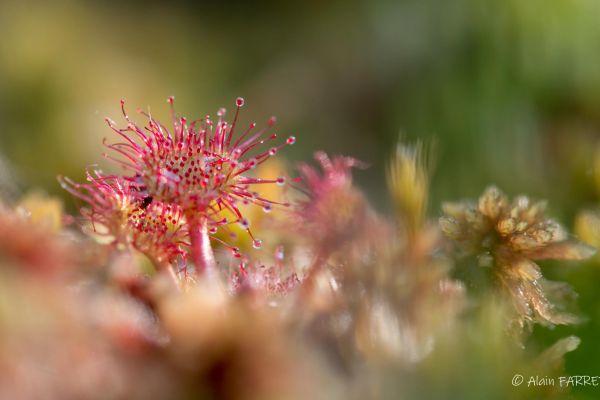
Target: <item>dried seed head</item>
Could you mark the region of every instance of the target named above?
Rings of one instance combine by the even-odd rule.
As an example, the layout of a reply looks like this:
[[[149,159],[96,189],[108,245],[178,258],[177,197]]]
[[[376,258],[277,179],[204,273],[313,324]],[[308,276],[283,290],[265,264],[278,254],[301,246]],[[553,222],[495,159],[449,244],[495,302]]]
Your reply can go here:
[[[589,257],[589,248],[577,242],[567,242],[567,234],[560,224],[545,216],[546,202],[531,203],[527,197],[523,196],[517,197],[511,204],[504,194],[495,187],[489,187],[479,199],[476,208],[472,202],[452,203],[444,204],[443,209],[445,215],[440,220],[441,228],[447,236],[458,242],[467,249],[475,251],[489,241],[510,251],[534,259],[549,258],[545,255],[552,253],[552,258],[569,259],[580,259]],[[556,249],[561,249],[563,254],[557,253]]]
[[[516,197],[512,203],[497,187],[489,187],[479,199],[476,208],[472,202],[467,202],[445,205],[443,210],[446,215],[440,219],[440,225],[443,232],[464,250],[492,258],[492,270],[498,283],[513,305],[516,313],[515,322],[520,329],[527,327],[536,322],[548,325],[571,323],[575,321],[576,317],[558,311],[547,298],[543,289],[544,280],[539,267],[534,261],[544,259],[561,259],[580,260],[590,257],[594,251],[588,246],[573,240],[568,240],[568,235],[561,225],[546,216],[546,202],[533,203],[525,196]]]

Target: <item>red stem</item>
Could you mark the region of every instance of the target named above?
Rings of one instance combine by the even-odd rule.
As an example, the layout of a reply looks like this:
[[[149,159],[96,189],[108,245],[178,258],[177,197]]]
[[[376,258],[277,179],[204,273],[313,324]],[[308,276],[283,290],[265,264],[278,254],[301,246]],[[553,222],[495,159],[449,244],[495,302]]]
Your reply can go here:
[[[210,240],[208,233],[208,226],[206,218],[202,218],[196,223],[191,226],[191,244],[192,258],[196,268],[198,275],[213,275],[216,271],[216,263]]]

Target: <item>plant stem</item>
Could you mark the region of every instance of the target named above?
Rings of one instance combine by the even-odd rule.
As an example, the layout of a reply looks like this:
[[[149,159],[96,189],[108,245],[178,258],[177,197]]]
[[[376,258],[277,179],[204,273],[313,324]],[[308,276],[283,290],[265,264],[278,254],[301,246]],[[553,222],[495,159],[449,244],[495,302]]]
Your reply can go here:
[[[181,283],[179,277],[178,277],[174,267],[171,263],[164,261],[160,261],[156,258],[148,254],[146,255],[154,265],[156,269],[159,273],[163,273],[166,271],[177,289],[177,290],[181,290]]]
[[[179,279],[172,265],[168,265],[167,268],[168,273],[175,285],[178,290],[181,290],[181,284]]]
[[[314,262],[308,270],[308,271],[302,282],[301,291],[301,296],[306,297],[312,295],[318,274],[322,269],[327,257],[323,252],[319,252],[315,258]]]
[[[192,248],[191,246],[192,258],[199,276],[203,274],[209,276],[215,274],[216,270],[216,263],[213,251],[210,242],[208,231],[207,220],[203,218],[191,226],[191,240]]]

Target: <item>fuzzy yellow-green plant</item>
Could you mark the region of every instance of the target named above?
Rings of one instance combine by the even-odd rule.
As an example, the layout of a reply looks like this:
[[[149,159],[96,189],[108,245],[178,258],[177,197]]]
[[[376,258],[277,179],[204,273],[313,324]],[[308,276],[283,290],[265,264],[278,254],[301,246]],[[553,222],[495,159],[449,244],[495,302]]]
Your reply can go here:
[[[426,219],[426,211],[429,194],[429,149],[421,143],[414,145],[399,144],[388,170],[388,185],[398,219],[388,236],[374,245],[373,258],[365,265],[356,260],[347,268],[346,285],[355,281],[357,293],[364,292],[356,320],[356,336],[357,346],[368,358],[406,363],[413,363],[423,358],[432,350],[438,333],[450,327],[463,307],[464,291],[462,284],[449,276],[451,265],[449,260],[434,257],[435,249],[440,246],[441,235],[437,226]]]
[[[24,209],[32,223],[46,226],[54,232],[58,232],[62,228],[63,222],[63,204],[58,198],[45,195],[42,191],[33,191],[28,193],[20,199],[18,206],[20,209]]]
[[[598,248],[600,245],[600,215],[599,211],[586,209],[578,213],[575,219],[574,230],[577,236],[584,242],[594,247]]]
[[[429,173],[428,169],[430,148],[420,143],[413,146],[398,145],[393,158],[388,168],[388,186],[392,195],[393,203],[397,215],[400,219],[400,224],[413,233],[419,228],[424,219],[428,203],[429,191]]]
[[[574,228],[575,232],[580,239],[586,243],[597,248],[600,246],[600,212],[596,207],[591,209],[584,209],[578,212],[575,219]],[[594,181],[597,196],[600,196],[600,145],[596,145],[593,161],[593,172],[592,177]]]

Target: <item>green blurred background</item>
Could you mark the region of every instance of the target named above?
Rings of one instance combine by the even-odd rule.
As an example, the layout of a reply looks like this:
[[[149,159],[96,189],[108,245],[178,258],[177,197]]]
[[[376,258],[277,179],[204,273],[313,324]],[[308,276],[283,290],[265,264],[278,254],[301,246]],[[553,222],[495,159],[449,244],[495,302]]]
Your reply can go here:
[[[511,194],[526,193],[550,200],[551,212],[569,227],[578,210],[600,204],[592,168],[600,127],[600,2],[593,0],[454,0],[254,2],[132,1],[2,1],[0,7],[0,183],[7,198],[38,186],[53,194],[62,194],[55,180],[58,173],[82,180],[85,165],[107,162],[102,159],[102,137],[114,138],[102,119],[107,115],[120,122],[119,99],[125,98],[130,110],[150,107],[156,117],[168,116],[165,98],[175,94],[177,111],[192,118],[215,112],[220,105],[231,108],[237,95],[247,98],[242,119],[264,121],[272,114],[278,115],[278,132],[297,136],[298,143],[284,152],[290,163],[310,159],[315,150],[351,155],[370,164],[370,169],[356,173],[357,182],[381,211],[389,209],[385,186],[385,169],[397,139],[434,141],[436,145],[431,215],[438,215],[440,201],[475,196],[493,182]],[[600,310],[597,289],[600,271],[596,261],[583,266],[549,265],[548,276],[570,282],[581,295],[579,303],[589,322],[577,327],[535,331],[537,343],[547,343],[569,333],[583,338],[580,350],[568,356],[568,372],[600,376]],[[600,396],[599,389],[576,390],[582,398]]]

